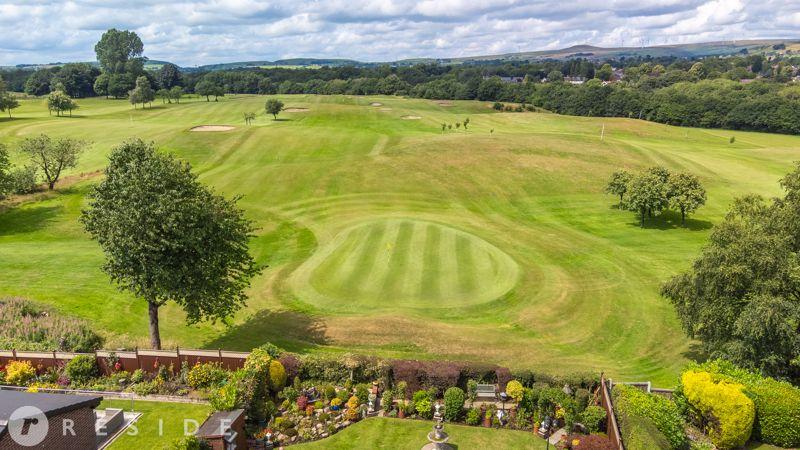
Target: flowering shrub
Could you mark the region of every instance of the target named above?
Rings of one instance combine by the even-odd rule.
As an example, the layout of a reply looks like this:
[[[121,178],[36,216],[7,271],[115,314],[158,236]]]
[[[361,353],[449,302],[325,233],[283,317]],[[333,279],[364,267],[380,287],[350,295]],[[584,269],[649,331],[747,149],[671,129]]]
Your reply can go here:
[[[413,397],[413,402],[416,412],[422,417],[428,419],[432,417],[433,400],[430,392],[421,390],[416,392]]]
[[[465,422],[469,425],[478,425],[481,419],[480,410],[474,408],[470,408],[467,412]]]
[[[35,370],[29,361],[10,361],[6,367],[6,382],[11,385],[24,386],[36,376],[36,372]]]
[[[516,380],[512,380],[507,383],[506,388],[506,393],[513,399],[518,402],[522,399],[524,391],[522,384]]]
[[[715,446],[721,449],[729,449],[744,445],[750,438],[755,417],[755,408],[753,403],[743,392],[743,385],[725,380],[715,381],[709,372],[686,371],[681,378],[683,392],[688,402],[698,410],[708,422],[709,426],[708,434]]]
[[[196,389],[207,388],[218,385],[224,382],[227,377],[227,372],[219,362],[211,362],[202,364],[198,363],[193,366],[187,373],[186,380],[188,385]]]

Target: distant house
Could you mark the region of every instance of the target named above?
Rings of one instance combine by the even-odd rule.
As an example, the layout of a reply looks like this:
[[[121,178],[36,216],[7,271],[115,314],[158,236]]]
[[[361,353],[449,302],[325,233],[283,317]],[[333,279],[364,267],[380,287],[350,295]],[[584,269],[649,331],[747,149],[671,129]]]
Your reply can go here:
[[[95,409],[100,403],[103,397],[20,392],[0,389],[0,449],[27,448],[52,449],[97,449],[98,441],[95,426]]]
[[[563,81],[573,84],[580,85],[578,84],[583,84],[586,80],[586,78],[581,76],[566,76]]]
[[[621,81],[624,76],[624,70],[620,68],[616,69],[613,69],[611,81]]]
[[[741,79],[738,81],[742,84],[748,84],[756,80],[754,79]]]
[[[507,83],[523,83],[524,81],[524,77],[515,77],[501,76],[496,77],[499,78],[502,82]],[[492,78],[494,78],[494,76],[483,76],[483,79],[486,80]]]

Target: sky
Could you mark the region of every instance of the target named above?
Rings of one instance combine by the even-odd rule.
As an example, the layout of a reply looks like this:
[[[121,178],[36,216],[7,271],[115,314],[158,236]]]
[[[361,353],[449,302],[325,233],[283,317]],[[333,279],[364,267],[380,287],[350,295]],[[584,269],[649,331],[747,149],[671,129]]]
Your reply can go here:
[[[107,28],[134,30],[144,42],[145,56],[186,66],[238,61],[271,60],[294,57],[343,58],[374,62],[420,57],[459,57],[561,48],[579,44],[603,46],[641,46],[741,39],[798,37],[800,25],[800,0],[611,0],[529,1],[507,0],[301,0],[279,1],[237,0],[82,0],[66,1],[44,0],[0,0],[0,65],[95,60],[93,47]]]

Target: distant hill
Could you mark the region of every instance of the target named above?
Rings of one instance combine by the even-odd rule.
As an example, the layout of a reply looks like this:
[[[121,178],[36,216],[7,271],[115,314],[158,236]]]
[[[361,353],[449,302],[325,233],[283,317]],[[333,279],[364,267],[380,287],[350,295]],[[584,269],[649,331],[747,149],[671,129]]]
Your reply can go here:
[[[616,47],[610,48],[587,45],[577,45],[561,49],[449,58],[412,58],[396,61],[374,62],[365,62],[349,59],[297,58],[274,60],[260,60],[212,64],[180,68],[185,71],[210,71],[249,68],[316,68],[324,66],[337,67],[347,66],[364,67],[374,66],[379,64],[408,65],[421,63],[462,64],[494,62],[521,62],[554,59],[585,58],[595,60],[641,57],[668,57],[691,58],[752,53],[778,54],[789,51],[800,54],[800,39],[764,39],[760,40],[743,40],[637,47]],[[63,62],[43,64],[19,64],[15,66],[0,66],[0,69],[22,68],[31,70],[63,65]],[[166,61],[148,60],[144,66],[148,69],[159,69]],[[88,64],[97,65],[96,61]]]

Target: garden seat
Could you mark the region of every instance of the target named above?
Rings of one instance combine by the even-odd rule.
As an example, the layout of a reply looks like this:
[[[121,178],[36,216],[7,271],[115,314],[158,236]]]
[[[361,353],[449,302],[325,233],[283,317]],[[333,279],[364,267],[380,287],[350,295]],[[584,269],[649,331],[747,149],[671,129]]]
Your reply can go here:
[[[478,384],[476,391],[476,398],[489,398],[496,399],[497,395],[497,391],[498,387],[494,384]]]

